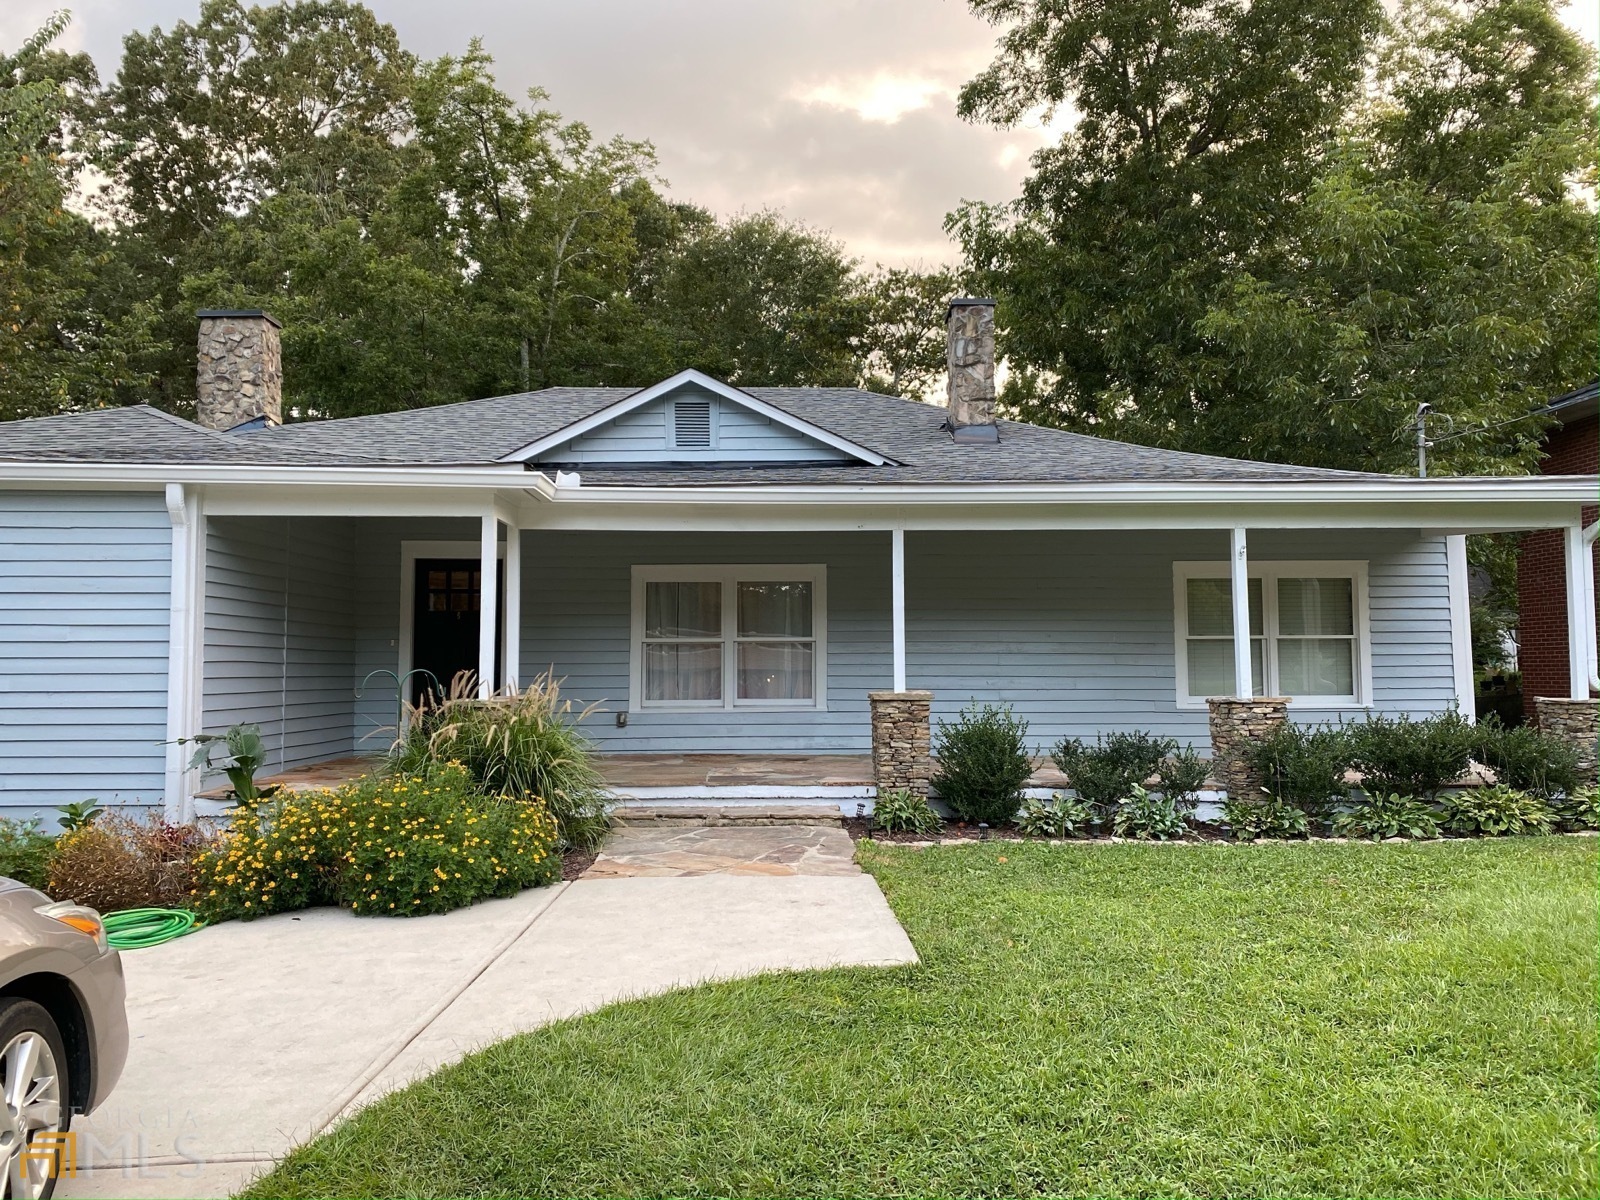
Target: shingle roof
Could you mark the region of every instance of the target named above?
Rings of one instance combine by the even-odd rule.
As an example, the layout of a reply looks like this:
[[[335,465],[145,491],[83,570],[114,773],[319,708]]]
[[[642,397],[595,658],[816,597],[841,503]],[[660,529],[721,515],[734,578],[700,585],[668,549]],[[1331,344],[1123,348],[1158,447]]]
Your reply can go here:
[[[1002,420],[996,444],[955,444],[945,428],[942,407],[852,389],[796,387],[753,387],[745,390],[774,406],[888,457],[892,465],[874,467],[866,464],[753,466],[667,464],[633,467],[583,466],[584,483],[648,486],[1009,482],[1308,481],[1373,478],[1364,474],[1230,459],[1145,447]],[[235,463],[344,466],[486,465],[634,393],[635,389],[562,387],[428,408],[287,426],[237,434],[218,433],[142,406],[0,424],[0,460],[222,464]]]

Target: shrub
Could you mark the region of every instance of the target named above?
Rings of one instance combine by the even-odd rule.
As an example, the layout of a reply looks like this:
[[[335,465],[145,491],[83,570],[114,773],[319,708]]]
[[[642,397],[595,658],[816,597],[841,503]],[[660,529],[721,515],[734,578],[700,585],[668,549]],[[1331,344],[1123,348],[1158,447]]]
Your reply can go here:
[[[872,815],[872,827],[890,832],[902,831],[923,834],[935,833],[943,823],[924,796],[906,789],[892,789],[881,794],[876,798]]]
[[[1554,801],[1552,806],[1560,827],[1571,830],[1594,829],[1600,826],[1600,814],[1597,810],[1597,801],[1600,797],[1600,789],[1592,786],[1575,789],[1565,796]]]
[[[1439,835],[1439,824],[1433,811],[1427,803],[1413,797],[1390,793],[1386,796],[1373,795],[1349,808],[1334,820],[1334,831],[1342,836],[1375,840],[1391,837],[1433,838]]]
[[[1263,838],[1291,839],[1309,837],[1310,823],[1308,815],[1303,809],[1281,798],[1268,794],[1257,800],[1246,800],[1229,797],[1224,803],[1224,818],[1237,840],[1247,842]]]
[[[1021,800],[1021,789],[1034,770],[1025,742],[1028,723],[1015,717],[1009,706],[973,704],[962,710],[955,722],[939,722],[937,737],[938,772],[933,782],[940,798],[965,820],[999,825],[1013,820]]]
[[[196,824],[174,825],[159,819],[143,820],[114,813],[62,834],[56,841],[49,863],[47,893],[56,899],[76,901],[106,912],[138,907],[188,907],[195,882],[195,860],[215,841],[214,836]]]
[[[1526,725],[1507,728],[1491,713],[1478,727],[1476,754],[1479,761],[1494,770],[1497,782],[1521,791],[1533,793],[1546,799],[1574,791],[1578,784],[1578,752],[1576,747],[1533,726]]]
[[[43,831],[37,819],[23,821],[0,817],[0,874],[41,891],[48,890],[48,861],[56,839]]]
[[[340,789],[282,795],[261,809],[241,812],[217,846],[200,857],[195,893],[197,911],[208,921],[239,919],[327,904],[346,905],[359,914],[416,915],[446,911],[481,900],[555,882],[560,876],[557,823],[540,801],[481,795],[470,772],[458,764],[446,764],[424,774],[369,778]]]
[[[1064,738],[1053,748],[1052,757],[1057,766],[1067,777],[1074,791],[1094,806],[1100,817],[1109,819],[1120,802],[1130,795],[1134,786],[1142,786],[1160,771],[1167,758],[1178,747],[1175,740],[1155,737],[1145,732],[1133,731],[1099,735],[1091,746],[1077,738]]]
[[[449,761],[462,763],[485,794],[540,800],[557,821],[565,844],[586,849],[596,847],[609,829],[608,797],[592,758],[592,747],[576,726],[591,710],[574,713],[571,702],[560,700],[559,682],[546,672],[524,691],[514,691],[485,701],[475,698],[471,676],[459,675],[448,698],[438,705],[412,710],[407,732],[396,742],[390,768],[401,775],[420,774]]]
[[[1187,830],[1187,823],[1172,797],[1150,793],[1141,784],[1133,784],[1129,796],[1118,805],[1112,820],[1113,833],[1119,837],[1143,840],[1170,840],[1182,837]]]
[[[1209,770],[1208,765],[1190,745],[1168,754],[1156,771],[1160,791],[1171,799],[1180,813],[1192,815],[1197,805],[1198,795],[1206,783]]]
[[[1542,834],[1551,832],[1556,823],[1556,815],[1543,798],[1502,784],[1492,786],[1463,789],[1440,797],[1444,827],[1456,833],[1497,835]]]
[[[1344,778],[1352,757],[1351,739],[1344,729],[1328,726],[1306,728],[1284,722],[1251,744],[1247,752],[1249,764],[1262,778],[1266,792],[1282,807],[1301,811],[1306,817],[1324,820],[1335,805],[1347,798],[1349,790]],[[1246,805],[1257,802],[1241,797]]]
[[[1086,833],[1093,823],[1093,807],[1081,797],[1067,797],[1058,793],[1048,799],[1033,797],[1024,800],[1017,818],[1017,829],[1026,836],[1066,838]]]
[[[1364,775],[1364,789],[1373,797],[1395,794],[1431,800],[1441,788],[1457,781],[1467,772],[1479,739],[1475,727],[1467,723],[1459,712],[1452,710],[1435,717],[1414,722],[1404,715],[1397,719],[1378,716],[1348,728],[1352,746],[1351,763]]]

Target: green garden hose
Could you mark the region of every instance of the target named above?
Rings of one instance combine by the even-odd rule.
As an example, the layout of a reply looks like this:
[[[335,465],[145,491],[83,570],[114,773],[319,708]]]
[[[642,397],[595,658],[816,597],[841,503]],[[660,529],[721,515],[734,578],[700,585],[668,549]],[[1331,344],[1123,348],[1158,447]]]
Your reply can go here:
[[[121,950],[146,948],[158,945],[184,935],[198,926],[194,913],[183,910],[159,908],[137,908],[105,914],[102,918],[109,946]]]

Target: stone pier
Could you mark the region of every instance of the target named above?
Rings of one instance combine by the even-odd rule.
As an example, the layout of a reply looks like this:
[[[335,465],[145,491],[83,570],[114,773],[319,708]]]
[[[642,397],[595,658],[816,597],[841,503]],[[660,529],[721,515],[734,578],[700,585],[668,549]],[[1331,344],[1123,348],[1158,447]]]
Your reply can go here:
[[[877,691],[869,693],[874,781],[880,795],[891,790],[905,789],[923,796],[927,796],[932,775],[932,762],[930,748],[930,713],[932,693],[928,691]]]
[[[1248,765],[1249,746],[1287,721],[1287,697],[1219,697],[1208,699],[1210,733],[1212,745],[1212,774],[1233,799],[1253,800],[1261,798],[1264,779]]]

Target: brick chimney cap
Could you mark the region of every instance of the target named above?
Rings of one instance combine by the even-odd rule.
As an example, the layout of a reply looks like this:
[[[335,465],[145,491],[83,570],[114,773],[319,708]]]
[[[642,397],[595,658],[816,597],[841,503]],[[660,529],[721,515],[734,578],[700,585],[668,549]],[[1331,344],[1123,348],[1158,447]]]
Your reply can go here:
[[[212,318],[256,318],[263,319],[277,328],[282,328],[282,323],[263,310],[257,309],[202,309],[197,311],[197,317],[201,319]]]

